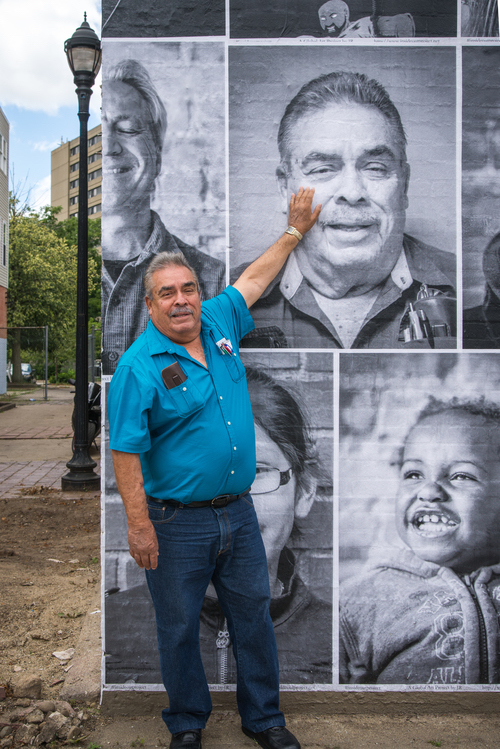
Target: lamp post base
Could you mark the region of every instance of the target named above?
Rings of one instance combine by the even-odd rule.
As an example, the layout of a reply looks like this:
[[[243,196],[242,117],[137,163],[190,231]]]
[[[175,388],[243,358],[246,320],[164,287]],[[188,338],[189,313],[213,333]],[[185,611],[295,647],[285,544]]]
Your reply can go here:
[[[99,491],[101,478],[99,475],[94,473],[94,469],[97,464],[87,453],[86,449],[75,448],[74,454],[71,460],[66,465],[70,471],[61,478],[61,487],[63,491]]]
[[[79,470],[80,471],[69,472],[61,478],[61,489],[64,491],[100,491],[100,487],[101,483],[100,476],[91,471],[86,472]]]

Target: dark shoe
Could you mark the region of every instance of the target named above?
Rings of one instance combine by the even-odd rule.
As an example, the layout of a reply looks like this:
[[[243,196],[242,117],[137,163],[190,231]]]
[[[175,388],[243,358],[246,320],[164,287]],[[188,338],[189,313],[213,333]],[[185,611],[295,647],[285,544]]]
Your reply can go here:
[[[170,744],[170,749],[201,749],[201,729],[193,729],[173,734]]]
[[[301,749],[300,744],[293,734],[284,727],[280,726],[271,727],[261,732],[254,732],[242,726],[243,733],[252,739],[265,749]]]

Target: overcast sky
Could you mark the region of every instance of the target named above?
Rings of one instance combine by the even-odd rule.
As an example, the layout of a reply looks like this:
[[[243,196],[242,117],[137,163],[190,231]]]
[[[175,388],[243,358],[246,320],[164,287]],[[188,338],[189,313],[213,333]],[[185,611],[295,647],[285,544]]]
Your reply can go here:
[[[64,52],[64,43],[82,23],[85,10],[90,27],[100,36],[101,0],[28,0],[0,0],[0,17],[2,21],[2,38],[0,46],[0,104],[10,124],[10,187],[22,191],[30,190],[30,203],[34,208],[50,204],[50,151],[64,141],[73,139],[79,135],[79,120],[77,114],[77,99],[72,77]],[[91,101],[92,114],[89,123],[89,129],[100,123],[100,76],[96,83]]]

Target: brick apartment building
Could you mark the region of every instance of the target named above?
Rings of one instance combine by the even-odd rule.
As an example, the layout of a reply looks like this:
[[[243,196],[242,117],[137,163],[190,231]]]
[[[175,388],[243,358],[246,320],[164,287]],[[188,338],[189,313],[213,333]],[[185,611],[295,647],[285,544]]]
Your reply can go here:
[[[51,206],[61,206],[62,210],[58,217],[62,220],[78,216],[79,164],[79,155],[80,137],[64,143],[51,152]],[[102,166],[101,137],[101,124],[88,131],[88,216],[94,218],[101,218]]]

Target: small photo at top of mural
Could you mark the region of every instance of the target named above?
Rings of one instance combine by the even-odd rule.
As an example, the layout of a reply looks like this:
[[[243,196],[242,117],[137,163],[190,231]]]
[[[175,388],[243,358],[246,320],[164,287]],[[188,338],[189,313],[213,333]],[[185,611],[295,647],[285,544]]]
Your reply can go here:
[[[498,4],[497,0],[462,0],[461,5],[461,28],[462,36],[475,37],[499,37],[499,29]]]
[[[198,0],[194,3],[187,0],[120,0],[102,0],[102,37],[139,37],[144,38],[210,36],[221,36],[225,34],[225,0]]]
[[[230,0],[231,38],[276,38],[289,37],[364,38],[457,37],[457,0],[325,0],[278,0],[272,4],[259,0],[249,3],[245,0]],[[483,0],[469,0],[470,4],[483,5]],[[480,15],[480,10],[476,9],[475,15]],[[496,5],[498,0],[489,0]]]

